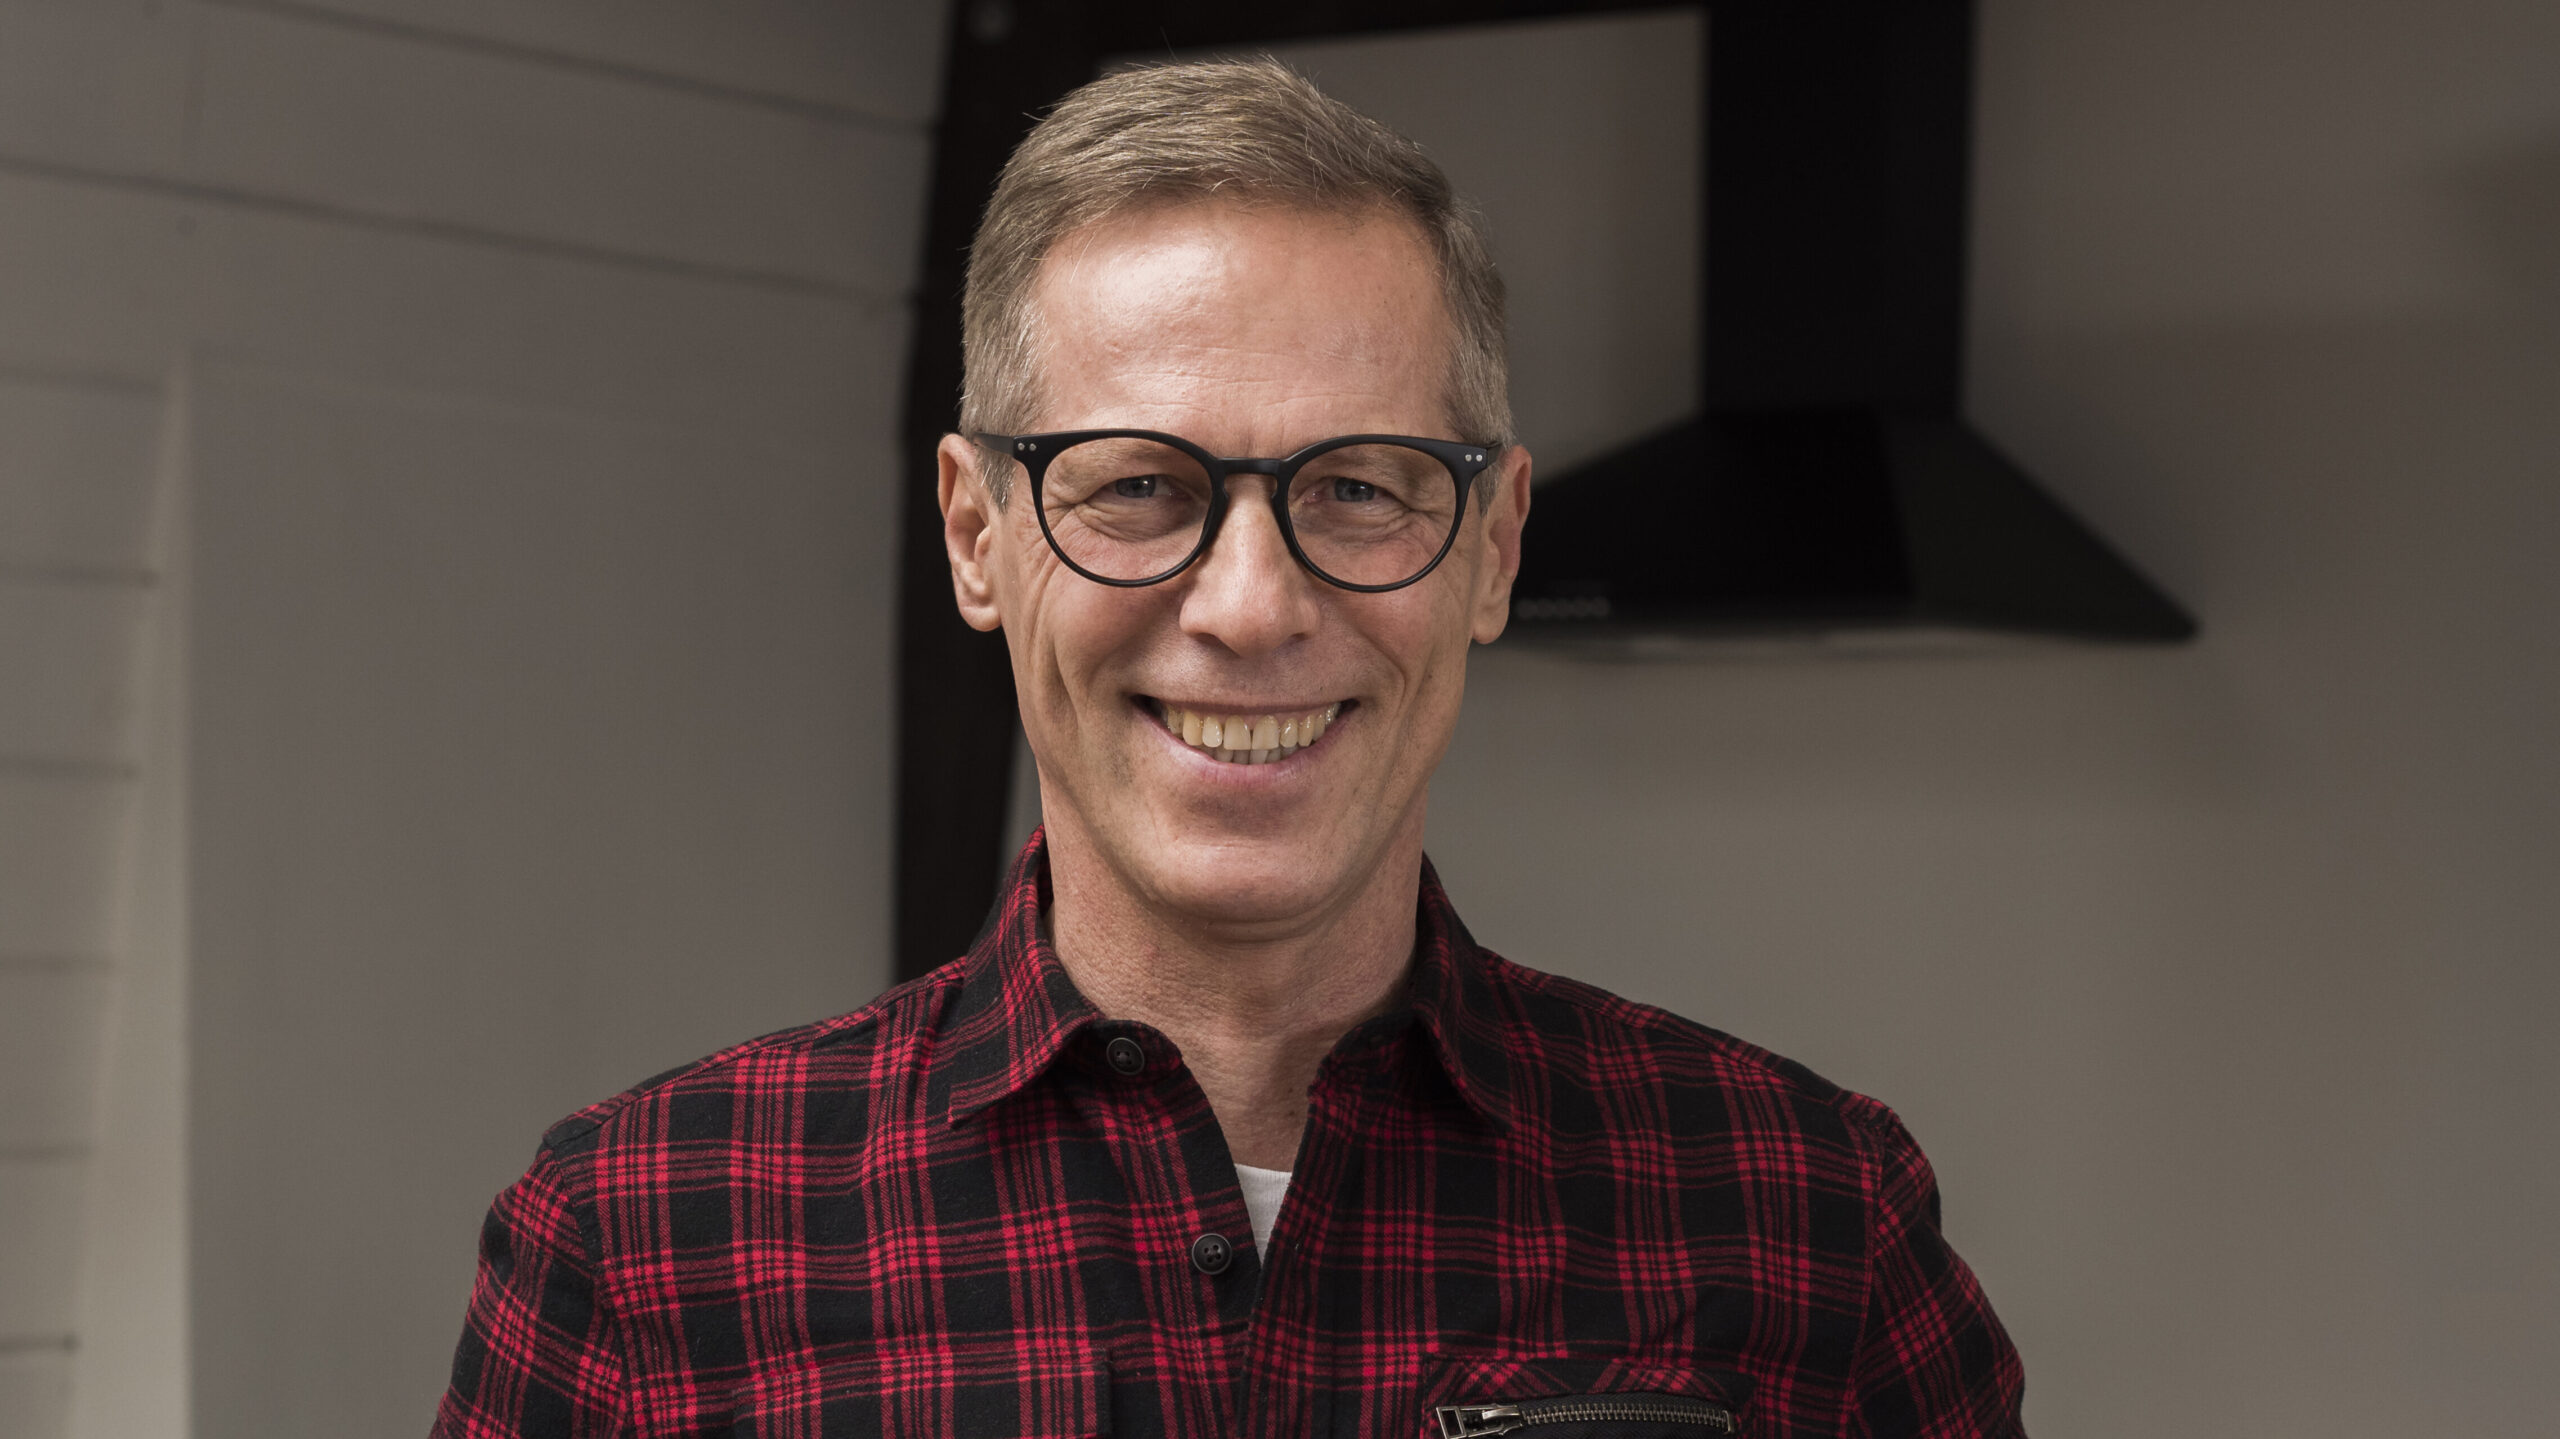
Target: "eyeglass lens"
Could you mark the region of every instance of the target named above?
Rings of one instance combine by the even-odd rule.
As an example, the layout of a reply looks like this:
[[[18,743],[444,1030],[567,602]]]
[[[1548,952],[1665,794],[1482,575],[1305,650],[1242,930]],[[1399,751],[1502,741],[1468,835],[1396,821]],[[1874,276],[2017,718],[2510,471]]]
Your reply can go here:
[[[1411,579],[1429,566],[1460,517],[1460,485],[1438,457],[1403,445],[1371,443],[1340,447],[1311,458],[1290,478],[1286,504],[1291,530],[1310,564],[1334,579],[1357,585],[1388,585]],[[1073,564],[1104,579],[1139,580],[1159,576],[1182,562],[1196,548],[1210,509],[1212,481],[1200,460],[1173,446],[1136,436],[1085,440],[1053,456],[1041,486],[1041,502],[1051,539]]]

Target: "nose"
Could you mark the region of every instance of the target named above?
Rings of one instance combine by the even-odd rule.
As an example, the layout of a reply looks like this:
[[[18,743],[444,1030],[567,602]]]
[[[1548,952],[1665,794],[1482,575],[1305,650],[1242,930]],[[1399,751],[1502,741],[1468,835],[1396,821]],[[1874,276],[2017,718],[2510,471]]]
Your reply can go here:
[[[1296,562],[1268,505],[1271,477],[1239,474],[1229,479],[1230,503],[1210,550],[1185,575],[1180,621],[1185,633],[1215,641],[1241,657],[1259,657],[1311,632],[1318,621],[1317,580]]]

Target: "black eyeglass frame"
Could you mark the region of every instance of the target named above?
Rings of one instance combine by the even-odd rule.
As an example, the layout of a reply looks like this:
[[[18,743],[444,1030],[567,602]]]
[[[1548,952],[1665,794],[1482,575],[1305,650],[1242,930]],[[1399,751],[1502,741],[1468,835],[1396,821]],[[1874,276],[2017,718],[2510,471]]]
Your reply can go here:
[[[1269,502],[1276,524],[1292,556],[1307,572],[1340,589],[1363,593],[1382,593],[1404,588],[1427,577],[1444,560],[1464,526],[1469,490],[1479,475],[1498,459],[1504,446],[1386,434],[1353,434],[1321,440],[1282,458],[1220,457],[1177,435],[1144,429],[1089,429],[1012,436],[973,431],[970,438],[991,453],[1003,454],[1024,466],[1044,538],[1062,563],[1085,579],[1121,589],[1143,587],[1170,580],[1199,560],[1214,544],[1229,505],[1228,477],[1238,474],[1267,475],[1274,479]],[[1199,462],[1211,480],[1209,505],[1195,547],[1170,568],[1144,579],[1118,579],[1094,573],[1069,557],[1052,530],[1041,498],[1047,466],[1059,452],[1089,440],[1134,438],[1167,444]],[[1358,584],[1328,574],[1302,549],[1288,514],[1287,496],[1297,473],[1308,463],[1331,451],[1361,444],[1396,444],[1428,454],[1444,464],[1458,490],[1452,526],[1430,561],[1409,578],[1386,584]]]

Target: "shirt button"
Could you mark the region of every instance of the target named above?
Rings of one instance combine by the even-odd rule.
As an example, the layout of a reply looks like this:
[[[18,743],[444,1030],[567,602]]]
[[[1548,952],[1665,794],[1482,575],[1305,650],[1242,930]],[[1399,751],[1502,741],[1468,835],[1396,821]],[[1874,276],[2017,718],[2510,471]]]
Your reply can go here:
[[[1131,1037],[1121,1036],[1112,1039],[1106,1046],[1105,1057],[1110,1067],[1123,1076],[1135,1076],[1145,1067],[1146,1059],[1142,1046]]]
[[[1215,1233],[1204,1233],[1195,1240],[1191,1248],[1191,1256],[1195,1267],[1205,1274],[1213,1276],[1223,1273],[1231,1266],[1234,1257],[1232,1245],[1225,1236]]]

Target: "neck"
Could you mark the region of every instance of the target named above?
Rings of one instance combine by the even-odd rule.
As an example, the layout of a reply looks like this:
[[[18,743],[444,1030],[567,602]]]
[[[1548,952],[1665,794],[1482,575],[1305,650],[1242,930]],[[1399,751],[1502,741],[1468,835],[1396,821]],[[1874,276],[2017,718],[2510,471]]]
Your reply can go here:
[[[1392,1008],[1403,995],[1413,952],[1421,853],[1419,815],[1404,838],[1347,893],[1318,913],[1230,928],[1163,914],[1147,905],[1071,827],[1052,826],[1049,850],[1052,902],[1047,924],[1061,963],[1084,996],[1107,1017],[1146,1022],[1173,1040],[1214,1111],[1235,1162],[1262,1168],[1290,1169],[1306,1123],[1309,1089],[1325,1057],[1349,1029]]]

